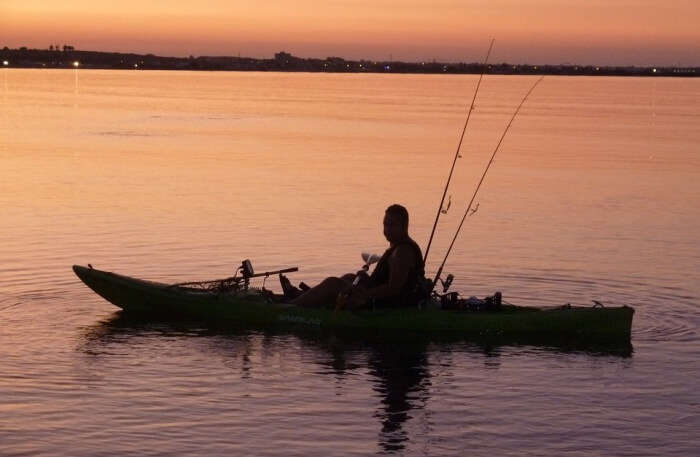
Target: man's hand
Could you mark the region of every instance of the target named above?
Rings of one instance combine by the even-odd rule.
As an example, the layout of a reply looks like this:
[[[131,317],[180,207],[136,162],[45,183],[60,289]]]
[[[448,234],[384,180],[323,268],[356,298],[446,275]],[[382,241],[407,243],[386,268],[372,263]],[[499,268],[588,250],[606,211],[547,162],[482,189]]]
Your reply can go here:
[[[363,307],[368,303],[369,297],[365,288],[361,286],[355,286],[351,291],[349,296],[346,301],[345,306],[350,309]]]
[[[365,283],[369,280],[369,276],[368,273],[364,270],[359,270],[356,274],[355,282],[357,280],[357,284],[361,286],[362,285],[367,284]]]

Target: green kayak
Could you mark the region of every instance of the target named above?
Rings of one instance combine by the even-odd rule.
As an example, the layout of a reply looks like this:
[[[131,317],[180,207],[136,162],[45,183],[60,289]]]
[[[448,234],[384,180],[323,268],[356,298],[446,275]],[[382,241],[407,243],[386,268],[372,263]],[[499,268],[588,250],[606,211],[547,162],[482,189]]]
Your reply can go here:
[[[199,290],[174,284],[168,284],[137,279],[88,267],[76,266],[72,269],[84,283],[104,299],[130,313],[146,313],[168,318],[176,315],[248,325],[299,325],[335,329],[362,330],[374,332],[424,333],[468,338],[490,336],[584,339],[591,341],[629,341],[634,310],[630,307],[577,307],[541,308],[506,305],[495,311],[442,310],[437,308],[411,308],[364,310],[340,310],[303,308],[288,304],[271,302],[266,295],[252,289],[233,293]]]

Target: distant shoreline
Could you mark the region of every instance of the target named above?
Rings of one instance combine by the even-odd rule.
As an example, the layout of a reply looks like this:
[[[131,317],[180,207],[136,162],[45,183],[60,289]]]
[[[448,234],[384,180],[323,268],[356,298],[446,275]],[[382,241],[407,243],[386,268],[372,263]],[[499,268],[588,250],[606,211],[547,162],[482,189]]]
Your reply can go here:
[[[4,48],[0,51],[0,58],[5,68],[76,68],[99,69],[236,71],[308,72],[345,73],[454,74],[480,74],[484,66],[477,62],[468,63],[414,62],[364,60],[348,60],[338,57],[328,57],[324,59],[300,58],[285,52],[280,52],[270,59],[261,59],[246,57],[212,56],[166,57],[149,54],[124,53],[76,50],[68,45],[63,48],[47,50],[20,48],[16,49]],[[512,75],[575,75],[598,76],[647,76],[700,77],[700,67],[676,67],[598,66],[569,64],[555,65],[542,65],[491,63],[485,71],[489,74]]]

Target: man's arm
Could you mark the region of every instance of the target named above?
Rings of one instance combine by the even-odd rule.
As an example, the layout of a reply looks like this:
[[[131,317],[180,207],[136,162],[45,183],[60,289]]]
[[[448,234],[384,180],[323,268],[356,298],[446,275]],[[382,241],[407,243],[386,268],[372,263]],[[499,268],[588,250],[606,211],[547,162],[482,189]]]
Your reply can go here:
[[[392,253],[388,260],[389,262],[390,277],[387,283],[376,287],[370,288],[366,290],[366,297],[379,299],[399,295],[402,291],[402,289],[408,278],[411,266],[415,265],[415,254],[409,245],[399,245]]]

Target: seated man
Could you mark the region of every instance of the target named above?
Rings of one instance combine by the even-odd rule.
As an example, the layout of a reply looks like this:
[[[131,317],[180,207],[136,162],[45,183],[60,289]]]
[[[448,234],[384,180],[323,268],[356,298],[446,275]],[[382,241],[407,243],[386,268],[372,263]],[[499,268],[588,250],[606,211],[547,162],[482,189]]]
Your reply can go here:
[[[383,232],[390,245],[381,258],[372,274],[368,276],[364,273],[358,285],[352,286],[355,276],[351,274],[341,277],[329,277],[316,286],[307,290],[294,298],[289,302],[298,306],[309,307],[334,306],[340,293],[347,294],[346,307],[355,308],[368,305],[370,301],[379,307],[415,306],[421,298],[420,283],[424,278],[424,265],[421,251],[416,242],[412,240],[408,234],[408,213],[405,207],[395,204],[386,209],[383,224]],[[293,287],[286,278],[280,277],[286,296]]]

